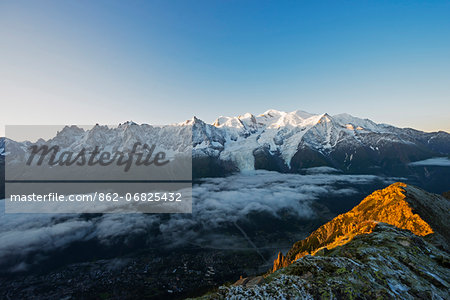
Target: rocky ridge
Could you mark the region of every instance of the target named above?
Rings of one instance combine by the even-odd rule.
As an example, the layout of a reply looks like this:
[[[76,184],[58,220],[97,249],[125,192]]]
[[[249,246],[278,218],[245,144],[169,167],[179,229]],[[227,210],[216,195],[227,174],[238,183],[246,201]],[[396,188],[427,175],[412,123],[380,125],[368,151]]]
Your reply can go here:
[[[241,279],[233,285],[220,287],[217,292],[203,297],[209,299],[268,299],[289,298],[312,299],[320,298],[373,299],[390,299],[394,298],[409,299],[449,299],[450,269],[449,242],[450,223],[447,218],[450,207],[450,201],[442,196],[428,193],[418,188],[398,182],[391,185],[384,189],[375,191],[350,211],[337,217],[320,227],[307,238],[294,244],[285,257],[281,252],[274,262],[273,268],[267,275],[246,279]]]
[[[377,224],[381,222],[389,224],[401,229],[406,229],[420,236],[425,236],[434,232],[432,228],[421,216],[422,214],[430,222],[435,223],[439,221],[443,222],[445,217],[435,218],[425,212],[429,209],[424,205],[438,205],[436,213],[440,211],[446,212],[450,211],[449,202],[441,198],[433,203],[424,203],[419,199],[424,199],[418,193],[426,193],[414,187],[409,188],[403,183],[395,183],[381,190],[377,190],[367,197],[358,205],[348,212],[340,215],[320,227],[307,238],[294,244],[285,257],[280,253],[274,263],[273,272],[306,255],[313,255],[320,251],[326,251],[349,242],[357,235],[371,233]],[[448,230],[448,226],[436,223],[435,227],[439,227],[440,230]],[[414,212],[413,208],[423,211],[421,215]],[[448,240],[443,244],[447,245]],[[444,224],[448,225],[446,221]]]
[[[216,293],[202,297],[207,299],[337,299],[449,299],[450,277],[450,259],[448,253],[436,247],[423,238],[412,233],[384,223],[379,223],[373,229],[371,234],[358,235],[345,245],[337,247],[326,253],[319,253],[313,256],[309,255],[305,256],[286,267],[275,272],[265,278],[263,283],[248,286],[243,285],[221,286]]]

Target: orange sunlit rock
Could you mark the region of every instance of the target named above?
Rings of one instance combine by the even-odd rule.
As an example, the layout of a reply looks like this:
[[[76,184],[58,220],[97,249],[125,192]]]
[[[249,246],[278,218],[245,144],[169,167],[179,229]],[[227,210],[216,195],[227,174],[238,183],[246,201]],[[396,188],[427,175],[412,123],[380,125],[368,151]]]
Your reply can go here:
[[[415,234],[420,236],[424,236],[433,233],[432,227],[417,214],[413,213],[412,208],[406,200],[405,191],[406,184],[399,182],[391,185],[382,190],[378,190],[369,195],[350,211],[340,215],[320,227],[307,238],[294,244],[290,251],[284,256],[280,253],[274,263],[273,272],[288,265],[294,261],[308,254],[314,255],[319,251],[325,248],[329,250],[347,243],[358,235],[371,233],[378,222],[386,223],[397,227],[403,229],[409,230]]]
[[[278,256],[274,261],[273,272],[274,272],[279,269],[283,268],[289,265],[290,262],[287,261],[285,257],[282,253],[283,252],[279,252],[278,255]]]

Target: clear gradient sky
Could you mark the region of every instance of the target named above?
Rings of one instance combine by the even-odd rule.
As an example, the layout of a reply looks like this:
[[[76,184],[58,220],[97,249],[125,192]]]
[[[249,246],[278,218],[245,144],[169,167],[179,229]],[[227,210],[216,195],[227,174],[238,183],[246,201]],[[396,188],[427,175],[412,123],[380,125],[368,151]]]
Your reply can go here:
[[[0,1],[0,136],[5,124],[116,124],[129,120],[140,122],[162,124],[185,121],[194,115],[210,123],[220,115],[259,114],[270,108],[288,111],[299,109],[315,113],[347,113],[385,123],[428,131],[443,130],[450,132],[450,1],[217,1],[211,0],[153,1]]]

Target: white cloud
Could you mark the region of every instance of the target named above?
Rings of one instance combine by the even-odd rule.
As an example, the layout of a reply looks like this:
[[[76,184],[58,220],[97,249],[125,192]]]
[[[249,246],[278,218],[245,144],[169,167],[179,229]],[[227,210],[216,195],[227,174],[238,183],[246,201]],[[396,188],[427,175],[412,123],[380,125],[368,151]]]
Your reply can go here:
[[[281,217],[279,212],[288,212],[298,218],[307,219],[316,217],[311,204],[320,197],[338,195],[351,195],[358,192],[352,188],[335,188],[337,184],[345,186],[358,184],[362,185],[371,183],[381,178],[370,175],[316,174],[303,175],[264,171],[256,171],[250,173],[233,175],[225,178],[215,178],[205,179],[202,184],[193,186],[193,214],[173,214],[169,216],[154,214],[108,214],[87,218],[80,215],[68,214],[4,214],[4,203],[0,203],[0,267],[8,266],[9,270],[22,270],[27,267],[24,258],[33,253],[45,254],[50,251],[62,249],[76,241],[86,241],[95,239],[106,246],[126,242],[128,238],[135,236],[144,236],[149,244],[156,246],[189,243],[197,244],[210,241],[210,245],[217,245],[217,229],[233,226],[234,222],[244,220],[252,213],[267,213],[276,218]],[[221,242],[232,246],[239,237]],[[148,234],[159,230],[159,235]]]
[[[432,158],[424,160],[413,162],[408,165],[412,166],[439,166],[450,167],[450,159],[446,157],[439,157],[435,158]]]

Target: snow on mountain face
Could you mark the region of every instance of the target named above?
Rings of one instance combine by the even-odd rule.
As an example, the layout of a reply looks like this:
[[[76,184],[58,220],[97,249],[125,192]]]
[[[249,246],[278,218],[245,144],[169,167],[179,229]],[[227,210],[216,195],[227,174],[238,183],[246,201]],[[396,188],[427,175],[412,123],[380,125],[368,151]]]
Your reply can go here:
[[[111,153],[122,152],[126,153],[131,151],[137,142],[141,144],[136,147],[142,147],[145,143],[149,146],[155,145],[154,152],[164,151],[167,158],[171,159],[177,155],[190,155],[192,148],[192,127],[187,125],[152,126],[147,124],[138,125],[131,122],[126,123],[111,127],[98,125],[98,124],[87,130],[74,126],[67,126],[57,132],[56,136],[46,141],[41,139],[34,143],[28,141],[22,142],[17,142],[7,138],[2,138],[0,146],[4,145],[0,153],[2,156],[6,156],[8,163],[23,162],[28,155],[30,147],[34,145],[40,145],[47,144],[49,147],[54,145],[60,148],[58,155],[63,155],[64,151],[68,151],[78,153],[84,149],[88,151],[93,151],[97,146],[102,151],[106,151]],[[149,150],[141,150],[145,152]]]
[[[56,135],[53,139],[49,140],[49,143],[58,145],[64,148],[69,148],[73,150],[78,150],[84,147],[93,147],[99,145],[110,151],[128,151],[132,149],[134,144],[138,142],[150,144],[155,144],[159,148],[173,153],[182,152],[191,147],[191,128],[188,126],[178,126],[174,125],[162,126],[153,126],[146,124],[138,125],[132,122],[126,122],[115,128],[104,126],[96,125],[91,129],[85,131],[75,126],[67,126]]]
[[[258,116],[249,113],[236,117],[220,117],[212,124],[208,124],[195,117],[185,122],[162,127],[126,122],[114,128],[97,125],[88,131],[74,126],[66,127],[48,142],[77,151],[82,147],[101,144],[108,151],[129,150],[135,142],[156,144],[170,154],[186,151],[187,147],[192,147],[194,172],[199,171],[198,177],[222,175],[228,172],[264,169],[285,172],[296,172],[303,168],[327,166],[350,172],[364,172],[378,168],[387,170],[396,164],[406,165],[412,161],[450,154],[450,135],[444,132],[426,133],[411,129],[403,129],[383,124],[377,124],[370,120],[354,117],[348,114],[331,115],[327,114],[312,114],[302,111],[284,112],[271,109]],[[8,140],[8,148],[22,153],[26,148],[27,143],[18,143]]]
[[[254,169],[254,160],[253,151],[260,147],[265,147],[272,152],[279,151],[285,162],[289,163],[290,160],[295,153],[304,133],[316,123],[320,117],[305,112],[297,111],[287,113],[274,110],[269,110],[264,113],[256,117],[250,113],[237,117],[220,117],[212,125],[220,130],[224,140],[224,149],[220,155],[221,160],[229,160],[235,162],[240,171]]]
[[[222,161],[233,162],[240,171],[255,169],[255,151],[261,150],[267,158],[279,158],[278,164],[284,164],[286,169],[292,169],[294,156],[301,156],[294,159],[304,161],[305,155],[299,155],[302,149],[314,153],[315,158],[307,158],[313,162],[311,166],[329,165],[340,168],[351,169],[352,159],[372,156],[374,161],[382,160],[383,154],[390,147],[407,149],[408,154],[415,158],[429,155],[431,153],[445,154],[450,152],[450,138],[448,133],[427,133],[375,123],[371,120],[354,117],[348,114],[342,114],[331,116],[327,114],[312,114],[301,111],[285,112],[274,110],[269,110],[259,116],[255,116],[249,113],[236,117],[220,117],[212,124],[206,124],[196,119],[197,128],[193,129],[194,141],[194,155],[201,156],[215,157]],[[436,145],[430,145],[430,140],[438,138]]]

